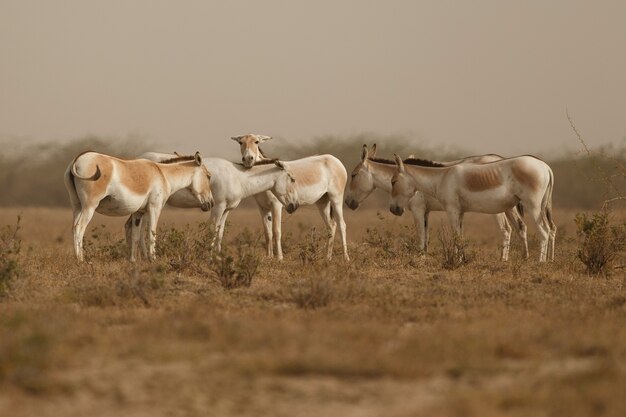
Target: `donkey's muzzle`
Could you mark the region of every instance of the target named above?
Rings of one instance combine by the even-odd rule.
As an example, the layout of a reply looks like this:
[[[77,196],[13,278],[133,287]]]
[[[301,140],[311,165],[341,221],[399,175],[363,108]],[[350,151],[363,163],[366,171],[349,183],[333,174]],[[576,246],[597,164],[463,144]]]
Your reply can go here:
[[[404,209],[401,207],[393,205],[391,205],[390,208],[390,212],[395,215],[398,216],[402,216],[404,212]]]
[[[346,199],[345,204],[352,210],[356,210],[359,206],[359,202],[353,199]]]
[[[289,203],[286,207],[286,211],[290,214],[294,212],[298,209],[298,205],[293,203]]]
[[[242,161],[243,165],[247,168],[250,168],[254,166],[254,157],[250,156],[244,156],[246,157],[242,157]]]
[[[201,210],[205,212],[209,211],[212,207],[213,207],[214,203],[213,199],[209,199],[211,200],[202,203],[201,206]]]

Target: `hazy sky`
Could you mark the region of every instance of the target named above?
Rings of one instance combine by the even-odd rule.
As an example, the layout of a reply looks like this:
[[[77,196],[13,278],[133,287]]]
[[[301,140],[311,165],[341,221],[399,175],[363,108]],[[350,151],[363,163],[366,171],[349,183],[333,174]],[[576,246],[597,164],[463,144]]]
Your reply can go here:
[[[163,149],[196,150],[231,157],[238,151],[228,137],[252,131],[290,140],[308,140],[324,134],[346,135],[363,132],[411,135],[433,145],[457,145],[480,152],[539,153],[577,145],[564,113],[567,107],[590,145],[621,141],[626,135],[626,1],[553,0],[395,1],[336,0],[328,1],[160,1],[150,0],[92,1],[0,0],[0,141],[18,137],[49,141],[95,134],[122,138],[137,134],[162,144]]]

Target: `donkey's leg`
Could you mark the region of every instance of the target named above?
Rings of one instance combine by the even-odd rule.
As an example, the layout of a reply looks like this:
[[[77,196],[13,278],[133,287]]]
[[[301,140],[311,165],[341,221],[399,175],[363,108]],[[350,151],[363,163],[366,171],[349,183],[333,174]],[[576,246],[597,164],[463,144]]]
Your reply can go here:
[[[224,236],[225,227],[227,219],[228,216],[230,211],[225,211],[222,215],[220,221],[219,227],[218,234],[217,248],[218,252],[221,252],[223,236]]]
[[[508,261],[509,253],[510,249],[511,229],[507,216],[503,213],[499,213],[494,216],[502,235],[501,261]]]
[[[426,227],[426,223],[425,218],[426,214],[423,207],[409,207],[413,216],[415,226],[417,234],[418,243],[419,247],[418,248],[421,252],[425,254],[427,246]]]
[[[160,216],[161,207],[157,207],[151,208],[148,212],[148,228],[149,236],[148,259],[153,262],[156,258],[156,237],[158,221]]]
[[[557,229],[557,227],[553,220],[552,215],[552,208],[547,206],[545,210],[546,216],[546,221],[550,229],[549,242],[549,256],[551,261],[554,261],[555,247],[555,240]]]
[[[429,243],[429,213],[430,213],[427,209],[424,213],[424,253],[425,255],[428,251]]]
[[[149,235],[150,231],[148,224],[144,221],[142,216],[138,224],[134,225],[140,229],[140,237],[139,242],[143,259],[148,259],[148,249],[146,244],[148,233]]]
[[[129,219],[130,225],[130,232],[129,253],[129,259],[131,262],[135,262],[137,258],[136,252],[140,241],[145,239],[145,236],[143,236],[142,227],[142,223],[143,213],[136,212],[131,215]]]
[[[278,202],[273,204],[272,205],[272,221],[273,233],[276,246],[276,254],[279,261],[283,261],[282,241],[281,243],[282,235],[282,210],[283,206]]]
[[[344,259],[345,261],[349,261],[349,258],[347,244],[347,235],[346,226],[343,215],[343,206],[342,195],[331,199],[332,211],[332,215],[335,221],[339,226],[339,231],[342,244]]]
[[[513,228],[521,239],[523,247],[523,258],[528,260],[529,254],[528,248],[527,233],[527,227],[524,221],[516,207],[505,212],[506,216]]]
[[[213,235],[211,247],[217,246],[216,249],[219,253],[221,250],[221,240],[219,239],[220,229],[221,220],[225,213],[226,208],[226,204],[218,204],[213,207],[210,214],[209,222],[212,228]]]
[[[273,234],[272,229],[273,217],[270,210],[267,209],[259,204],[258,206],[259,210],[262,220],[264,232],[266,243],[266,248],[267,256],[271,258],[273,257]]]
[[[455,253],[462,261],[464,258],[464,254],[460,245],[463,235],[463,214],[460,209],[456,208],[450,208],[446,210],[448,219],[453,230],[454,238]]]
[[[127,245],[127,246],[130,250],[131,247],[132,241],[132,230],[133,218],[132,214],[131,214],[125,223],[124,228],[125,234],[125,238]]]
[[[323,196],[316,204],[320,212],[320,214],[327,228],[328,237],[327,246],[327,258],[328,260],[332,259],[333,251],[333,246],[336,229],[337,224],[331,215],[331,204],[327,196]]]
[[[550,228],[548,224],[547,220],[539,205],[534,205],[525,203],[524,206],[529,208],[529,212],[533,219],[536,225],[538,231],[540,244],[540,249],[539,262],[544,262],[546,261]]]
[[[73,225],[74,243],[75,253],[79,261],[84,261],[83,246],[83,240],[86,229],[94,214],[96,206],[83,206],[80,211],[77,215]]]

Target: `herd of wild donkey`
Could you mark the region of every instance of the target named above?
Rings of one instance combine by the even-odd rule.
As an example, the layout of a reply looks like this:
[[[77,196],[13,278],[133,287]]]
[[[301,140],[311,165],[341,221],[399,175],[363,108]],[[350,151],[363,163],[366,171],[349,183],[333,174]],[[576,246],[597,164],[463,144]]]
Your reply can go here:
[[[125,226],[130,260],[135,262],[139,245],[145,258],[154,260],[156,229],[161,210],[167,204],[182,208],[199,208],[210,213],[210,224],[214,227],[216,251],[220,251],[227,215],[246,197],[253,196],[258,205],[264,227],[268,256],[282,259],[281,236],[281,219],[283,206],[292,214],[301,204],[317,206],[329,232],[327,257],[331,258],[335,233],[338,224],[345,259],[349,260],[342,204],[347,180],[346,168],[332,155],[317,155],[291,161],[284,161],[268,158],[258,146],[271,138],[267,136],[250,134],[231,138],[240,144],[242,163],[235,163],[219,158],[202,158],[198,152],[192,156],[150,152],[140,155],[137,159],[125,160],[90,151],[79,154],[69,165],[64,176],[73,212],[73,232],[75,255],[83,261],[83,235],[95,211],[110,216],[130,216]],[[421,251],[426,252],[428,244],[428,215],[430,211],[445,211],[455,233],[461,237],[464,212],[493,213],[503,234],[501,260],[508,260],[512,226],[523,241],[524,257],[528,257],[526,226],[522,218],[526,210],[537,226],[540,242],[539,261],[553,260],[556,229],[552,216],[553,172],[546,163],[532,156],[505,158],[492,154],[477,156],[446,162],[436,162],[414,158],[389,160],[376,158],[376,146],[363,145],[360,161],[351,173],[351,180],[345,203],[353,210],[378,187],[391,194],[390,212],[400,217],[406,207],[413,213]],[[145,229],[149,230],[146,247]]]

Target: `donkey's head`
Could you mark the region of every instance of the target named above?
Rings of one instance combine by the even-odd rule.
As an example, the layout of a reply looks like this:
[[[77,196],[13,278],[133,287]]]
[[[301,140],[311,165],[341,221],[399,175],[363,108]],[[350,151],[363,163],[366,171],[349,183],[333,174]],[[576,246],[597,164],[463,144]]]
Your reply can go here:
[[[394,215],[401,216],[404,211],[404,207],[406,207],[410,198],[413,197],[417,190],[411,177],[406,172],[404,164],[401,158],[396,154],[394,154],[396,165],[396,169],[391,180],[392,188],[390,210]]]
[[[254,167],[255,162],[266,159],[262,151],[259,147],[260,144],[272,138],[269,136],[250,134],[235,137],[231,137],[231,139],[239,143],[242,158],[242,162],[246,168]]]
[[[202,158],[199,152],[196,151],[193,162],[195,165],[190,186],[188,188],[200,204],[201,209],[204,211],[209,211],[214,204],[214,200],[212,194],[210,184],[211,174],[202,162]]]
[[[275,184],[273,191],[274,194],[285,207],[287,212],[291,214],[297,210],[299,206],[297,189],[296,186],[296,180],[292,174],[288,170],[286,166],[280,161],[275,161],[275,165],[284,173],[279,176]]]
[[[345,202],[350,209],[355,210],[359,207],[359,204],[369,196],[375,188],[373,176],[369,169],[368,159],[374,157],[376,153],[376,143],[369,149],[364,143],[361,154],[361,160],[353,170],[351,174],[351,178],[349,187],[349,191],[346,197]]]

